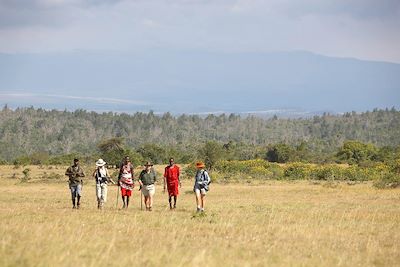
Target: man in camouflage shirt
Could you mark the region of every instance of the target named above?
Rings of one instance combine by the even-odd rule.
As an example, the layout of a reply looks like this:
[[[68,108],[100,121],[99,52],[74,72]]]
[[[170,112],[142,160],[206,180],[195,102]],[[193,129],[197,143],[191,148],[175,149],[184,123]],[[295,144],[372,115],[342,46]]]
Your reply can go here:
[[[78,159],[74,159],[74,164],[67,169],[65,173],[65,175],[69,177],[69,187],[71,191],[71,195],[72,199],[73,209],[79,209],[80,205],[80,201],[82,188],[82,183],[83,183],[81,178],[85,176],[82,168],[80,167]]]

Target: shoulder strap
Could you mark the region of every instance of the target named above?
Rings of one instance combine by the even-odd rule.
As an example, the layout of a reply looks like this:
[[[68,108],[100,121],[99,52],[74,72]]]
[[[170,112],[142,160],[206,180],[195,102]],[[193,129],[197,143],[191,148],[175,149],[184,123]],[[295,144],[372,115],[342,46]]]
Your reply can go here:
[[[207,174],[209,178],[210,180],[210,178],[207,171],[205,170],[203,170],[202,175],[203,178],[205,182],[207,180],[209,179],[206,179],[206,174]]]

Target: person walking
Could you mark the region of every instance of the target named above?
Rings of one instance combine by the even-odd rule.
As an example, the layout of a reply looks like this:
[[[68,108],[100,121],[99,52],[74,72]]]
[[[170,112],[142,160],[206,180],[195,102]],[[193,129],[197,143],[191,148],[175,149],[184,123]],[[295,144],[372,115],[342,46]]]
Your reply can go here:
[[[121,195],[123,203],[123,207],[121,208],[128,208],[129,204],[129,200],[132,194],[132,191],[134,187],[134,181],[133,183],[134,173],[134,168],[128,156],[127,155],[124,159],[123,163],[121,165],[118,180],[119,185],[121,189]]]
[[[96,168],[92,175],[95,179],[96,183],[96,194],[98,205],[98,209],[102,209],[107,200],[107,191],[108,181],[115,185],[115,183],[111,178],[109,174],[108,169],[105,167],[106,163],[103,159],[100,158],[100,159],[96,161]]]
[[[211,181],[210,177],[208,173],[205,169],[205,166],[203,162],[197,162],[196,165],[197,171],[195,177],[194,189],[192,190],[195,192],[197,208],[197,212],[204,212],[205,202],[205,196],[209,189],[209,185]]]
[[[73,162],[73,165],[66,169],[65,175],[69,177],[69,188],[70,188],[73,207],[73,209],[79,209],[80,207],[80,201],[82,192],[82,188],[83,182],[81,178],[85,176],[84,172],[80,165],[79,164],[79,159],[75,158]]]
[[[152,167],[153,165],[152,163],[148,161],[145,165],[145,169],[141,171],[139,178],[139,182],[145,201],[146,211],[152,211],[153,202],[153,198],[155,193],[155,185],[154,185],[157,179],[156,174]]]
[[[168,191],[169,199],[169,205],[171,210],[176,209],[177,197],[179,193],[178,185],[180,187],[181,187],[180,176],[180,169],[178,165],[176,165],[173,158],[170,158],[169,163],[169,165],[165,167],[164,176],[164,185],[163,192],[165,193],[166,186]],[[174,200],[174,203],[172,207],[172,204],[172,196]]]

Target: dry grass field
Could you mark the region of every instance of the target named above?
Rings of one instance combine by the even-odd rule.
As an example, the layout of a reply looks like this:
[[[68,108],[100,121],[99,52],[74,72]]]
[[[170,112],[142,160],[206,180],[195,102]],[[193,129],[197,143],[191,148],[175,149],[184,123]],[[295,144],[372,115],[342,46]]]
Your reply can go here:
[[[140,194],[135,190],[130,208],[126,210],[116,209],[116,186],[110,186],[108,203],[103,211],[97,211],[94,184],[89,180],[83,187],[82,209],[71,210],[70,196],[65,177],[60,179],[52,178],[55,174],[63,175],[65,168],[30,167],[31,181],[24,183],[19,182],[23,168],[14,169],[10,166],[3,166],[0,170],[0,266],[400,266],[400,190],[376,190],[368,183],[352,185],[339,184],[334,187],[308,182],[284,182],[270,181],[254,183],[218,185],[213,183],[207,197],[206,212],[203,216],[196,216],[194,196],[191,192],[192,181],[184,180],[176,212],[168,209],[167,195],[163,194],[161,183],[157,186],[154,209],[151,213],[140,210]],[[49,177],[45,180],[36,181],[41,177]]]

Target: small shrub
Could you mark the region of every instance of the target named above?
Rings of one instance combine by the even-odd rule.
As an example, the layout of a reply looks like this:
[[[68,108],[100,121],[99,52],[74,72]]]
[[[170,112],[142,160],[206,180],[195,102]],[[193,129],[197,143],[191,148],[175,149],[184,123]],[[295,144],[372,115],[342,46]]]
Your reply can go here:
[[[225,176],[222,174],[218,172],[214,171],[212,172],[210,172],[209,175],[212,183],[217,183],[225,179]]]
[[[308,165],[301,163],[291,163],[293,164],[288,164],[284,172],[284,178],[292,180],[296,180],[299,179],[301,180],[309,178],[311,173],[311,167]]]
[[[375,169],[356,167],[358,166],[351,166],[349,167],[344,169],[343,172],[344,180],[353,181],[363,181],[374,180],[377,176]]]
[[[343,169],[342,167],[331,165],[324,165],[322,166],[314,167],[312,171],[311,172],[311,176],[313,179],[320,180],[326,180],[324,181],[331,180],[344,180],[342,175]]]
[[[395,188],[400,187],[400,175],[399,175],[395,173],[385,173],[381,175],[380,179],[379,179],[374,182],[374,186],[380,189],[389,188]]]
[[[29,165],[31,164],[31,160],[30,157],[26,156],[22,156],[17,158],[16,158],[13,163],[13,165],[20,165],[24,166]]]
[[[184,167],[183,174],[186,177],[184,178],[189,178],[189,179],[194,177],[196,175],[197,169],[194,163],[190,163],[192,164],[187,165],[185,169]]]
[[[272,179],[274,175],[273,172],[265,168],[260,166],[258,166],[250,168],[249,174],[254,177],[269,179]]]
[[[31,169],[27,168],[25,169],[24,169],[22,173],[23,173],[23,178],[22,176],[21,182],[27,182],[30,178],[30,170]]]
[[[229,177],[238,176],[250,176],[251,178],[274,179],[280,179],[283,175],[283,168],[278,164],[274,163],[270,163],[264,160],[260,159],[252,160],[240,161],[236,160],[228,161],[227,160],[219,161],[216,166],[215,169],[219,172],[229,176]]]

